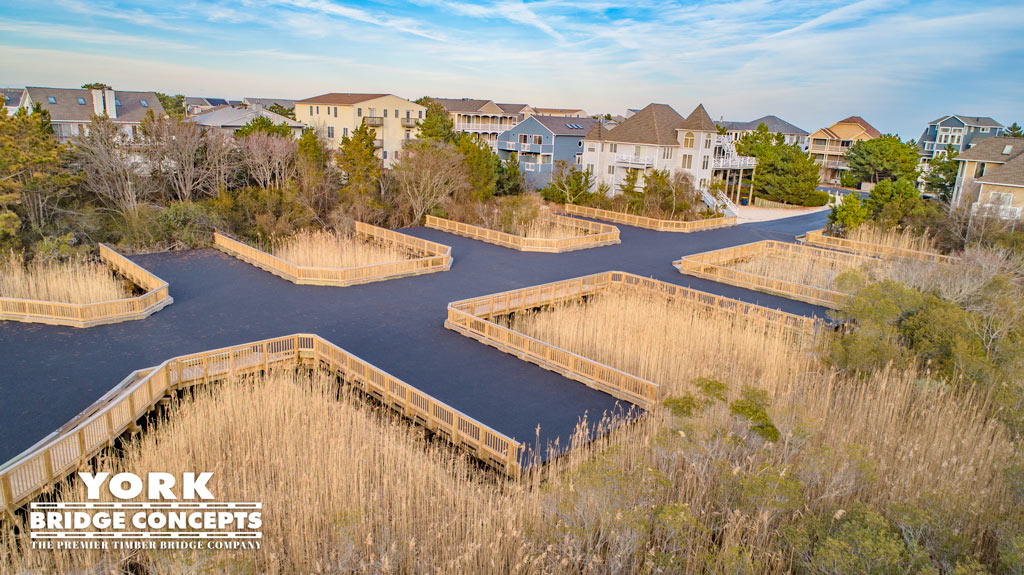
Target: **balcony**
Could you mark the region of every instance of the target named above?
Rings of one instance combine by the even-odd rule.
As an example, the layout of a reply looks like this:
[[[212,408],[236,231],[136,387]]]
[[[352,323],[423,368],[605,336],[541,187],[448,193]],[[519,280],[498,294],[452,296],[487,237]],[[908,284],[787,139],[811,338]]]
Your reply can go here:
[[[416,128],[418,120],[415,118],[401,118],[401,126],[407,128]]]
[[[714,158],[713,165],[713,169],[754,169],[757,165],[757,158],[748,156],[725,156]]]
[[[383,147],[383,139],[375,139],[374,142],[374,147],[378,149]]]
[[[508,127],[495,124],[477,123],[457,123],[454,127],[455,131],[476,132],[499,133],[508,129]]]
[[[414,138],[404,138],[401,145],[404,149],[405,148],[409,147],[418,141],[420,141]]]
[[[518,143],[516,142],[502,141],[497,142],[497,146],[499,150],[508,151],[518,151]]]
[[[984,204],[976,202],[971,205],[970,213],[972,217],[976,216],[987,217],[998,217],[1004,220],[1017,220],[1021,219],[1022,208],[1003,204]]]
[[[363,119],[363,124],[367,126],[374,127],[380,127],[384,125],[384,118],[379,116],[364,116]]]
[[[816,145],[812,143],[807,150],[812,153],[816,153],[838,155],[844,154],[850,148],[847,146],[843,146],[835,144],[831,144],[823,146],[821,145]]]
[[[623,164],[635,166],[642,166],[646,167],[653,166],[655,162],[654,158],[649,156],[645,157],[636,156],[625,154],[616,154],[615,159],[615,164]]]
[[[823,160],[825,161],[818,160],[817,163],[825,168],[841,170],[848,170],[848,164],[843,160]]]

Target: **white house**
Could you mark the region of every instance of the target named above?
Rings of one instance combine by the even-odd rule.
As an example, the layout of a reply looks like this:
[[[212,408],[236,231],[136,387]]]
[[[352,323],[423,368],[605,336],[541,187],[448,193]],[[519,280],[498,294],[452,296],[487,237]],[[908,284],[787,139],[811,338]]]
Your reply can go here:
[[[164,118],[166,114],[159,100],[154,92],[140,92],[118,91],[111,89],[73,89],[34,87],[27,87],[22,98],[21,106],[31,110],[36,103],[49,112],[53,129],[58,140],[62,143],[67,142],[84,131],[93,116],[106,115],[125,134],[132,137],[138,135],[141,123],[148,113],[152,112],[156,118]]]

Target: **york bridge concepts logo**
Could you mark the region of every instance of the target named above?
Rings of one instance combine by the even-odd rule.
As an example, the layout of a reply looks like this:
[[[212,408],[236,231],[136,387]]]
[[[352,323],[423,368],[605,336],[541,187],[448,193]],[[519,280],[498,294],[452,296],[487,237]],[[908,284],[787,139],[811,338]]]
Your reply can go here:
[[[168,473],[149,473],[145,479],[131,473],[80,473],[79,477],[87,487],[87,502],[38,502],[30,504],[29,525],[33,547],[39,549],[260,549],[262,533],[262,502],[217,502],[207,486],[213,473],[183,473],[180,479]],[[105,489],[117,501],[101,501]],[[180,484],[181,499],[176,496],[173,487]],[[145,494],[147,501],[131,501]]]

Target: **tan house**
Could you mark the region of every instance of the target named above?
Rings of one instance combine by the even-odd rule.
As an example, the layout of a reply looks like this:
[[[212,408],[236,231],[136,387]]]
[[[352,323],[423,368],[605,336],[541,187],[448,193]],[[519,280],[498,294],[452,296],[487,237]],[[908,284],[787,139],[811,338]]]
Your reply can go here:
[[[808,152],[812,154],[821,168],[821,183],[826,184],[839,185],[841,174],[848,169],[844,156],[846,152],[855,142],[868,140],[880,137],[881,133],[859,116],[851,116],[834,124],[830,127],[817,130],[808,136]]]
[[[164,118],[166,114],[155,92],[116,91],[112,89],[73,89],[38,87],[26,87],[19,106],[31,110],[36,103],[49,112],[54,133],[59,142],[65,143],[84,133],[92,117],[106,115],[118,128],[121,133],[130,138],[140,135],[141,123],[151,111],[156,118]]]
[[[979,212],[1014,220],[1020,219],[1024,201],[1024,138],[990,137],[979,140],[956,157],[959,167],[952,200],[954,206],[970,206],[972,216]]]
[[[532,112],[528,106],[521,104],[498,104],[491,100],[463,98],[459,99],[445,98],[430,98],[445,107],[453,123],[453,130],[476,135],[493,146],[496,146],[498,134],[516,125]]]
[[[418,133],[417,123],[425,117],[426,108],[411,101],[389,94],[330,93],[294,102],[296,121],[315,129],[335,148],[361,124],[373,128],[378,156],[384,167],[390,167],[401,153],[406,141],[415,139]]]

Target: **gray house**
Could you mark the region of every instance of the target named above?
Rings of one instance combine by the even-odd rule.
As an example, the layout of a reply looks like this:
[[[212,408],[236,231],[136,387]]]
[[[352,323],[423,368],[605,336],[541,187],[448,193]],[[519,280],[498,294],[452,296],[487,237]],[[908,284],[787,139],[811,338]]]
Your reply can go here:
[[[717,125],[725,128],[730,141],[734,142],[755,131],[761,124],[765,124],[769,132],[783,135],[787,144],[796,145],[802,149],[807,149],[808,132],[774,115],[769,115],[750,121],[728,121],[720,120]]]
[[[515,126],[499,134],[497,141],[498,154],[503,160],[512,156],[517,156],[528,186],[539,188],[545,187],[550,181],[556,162],[564,161],[570,164],[577,164],[582,156],[583,148],[583,138],[599,121],[595,119],[536,115],[527,118]]]
[[[962,152],[972,146],[977,139],[1003,135],[1004,126],[990,117],[982,117],[958,115],[949,115],[930,122],[918,142],[919,151],[925,163],[935,157],[936,153],[944,153],[948,145],[952,145],[957,152]]]

